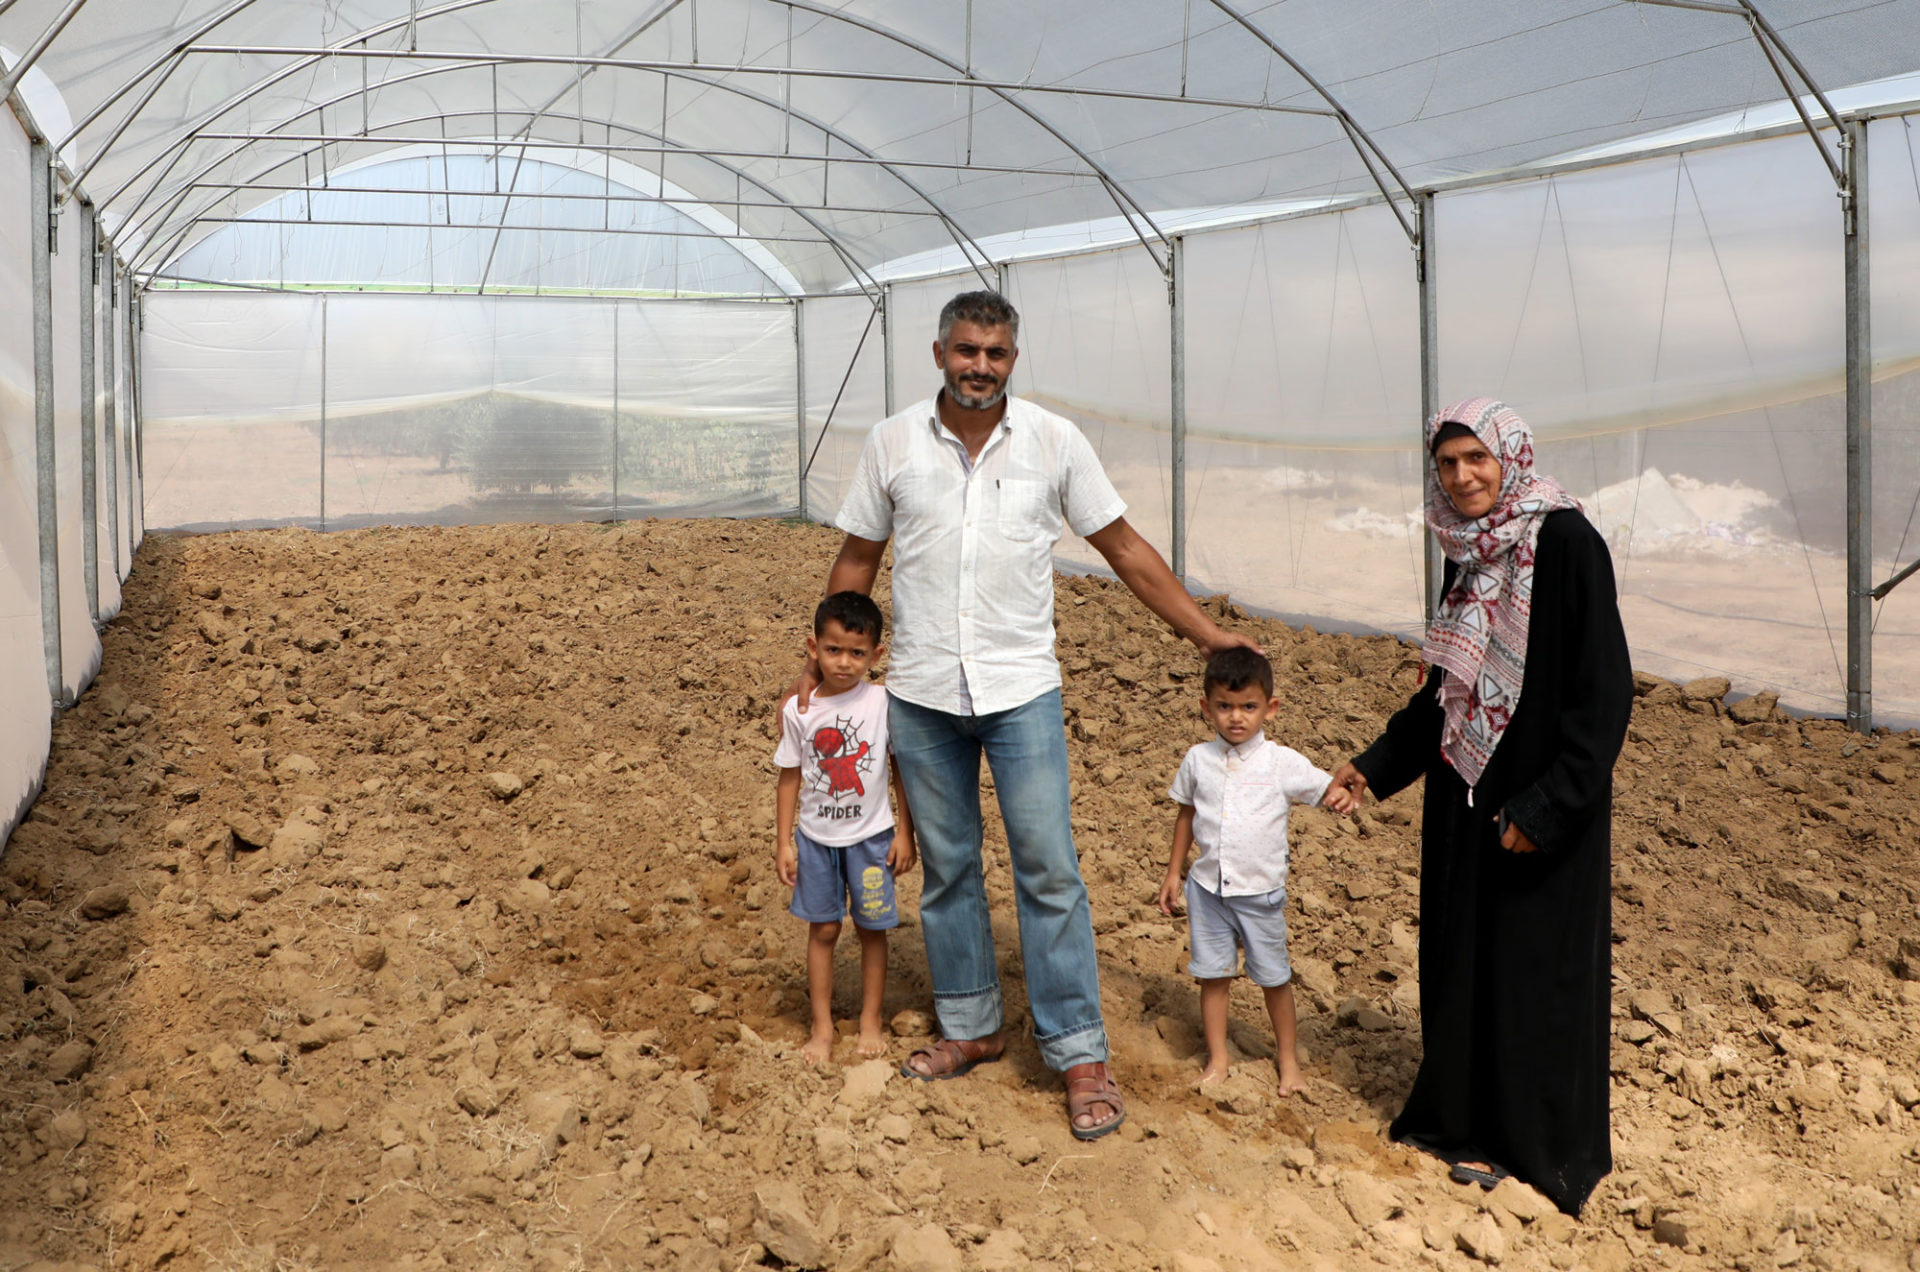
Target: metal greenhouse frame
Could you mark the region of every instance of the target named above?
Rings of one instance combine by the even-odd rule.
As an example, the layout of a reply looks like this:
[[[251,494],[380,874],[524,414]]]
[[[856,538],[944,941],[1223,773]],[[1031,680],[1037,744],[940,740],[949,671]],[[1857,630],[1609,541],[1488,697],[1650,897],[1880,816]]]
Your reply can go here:
[[[1874,610],[1920,563],[1876,579],[1872,520],[1874,321],[1868,125],[1920,111],[1920,1],[1627,0],[1438,6],[1432,29],[1406,34],[1383,0],[1356,5],[1339,31],[1245,0],[1129,5],[1057,4],[1023,25],[997,0],[918,6],[899,0],[656,0],[631,17],[581,0],[370,0],[343,10],[351,29],[321,33],[275,0],[187,0],[174,28],[119,0],[0,0],[0,85],[24,136],[21,156],[0,155],[28,195],[0,212],[24,221],[30,256],[32,442],[43,693],[55,711],[71,704],[99,664],[98,627],[111,617],[143,528],[151,316],[183,287],[318,297],[320,525],[327,525],[328,305],[373,303],[353,281],[194,276],[182,263],[231,234],[269,226],[281,248],[356,232],[462,236],[479,268],[452,281],[407,279],[395,291],[473,295],[582,293],[605,308],[617,356],[623,311],[715,297],[678,286],[682,240],[743,257],[765,282],[754,303],[788,307],[794,427],[793,508],[817,514],[807,487],[859,368],[879,360],[885,411],[895,411],[904,293],[956,278],[1008,289],[1011,271],[1125,249],[1164,286],[1166,547],[1176,573],[1191,578],[1190,398],[1196,395],[1192,251],[1233,234],[1384,209],[1406,241],[1417,345],[1418,413],[1404,411],[1394,444],[1408,451],[1441,397],[1448,257],[1436,207],[1447,199],[1792,135],[1808,138],[1837,196],[1845,459],[1845,718],[1856,731],[1874,727]],[[632,276],[514,282],[507,262],[529,234],[673,243],[674,287]],[[45,732],[0,764],[18,786],[0,793],[0,820],[24,808],[45,759]],[[612,516],[621,516],[621,369],[612,366]],[[522,174],[551,166],[600,189],[521,189]],[[425,187],[380,175],[382,164],[421,157]],[[489,174],[493,188],[454,188],[453,155]],[[1441,560],[1429,544],[1419,567],[1430,612]],[[64,348],[76,350],[78,393],[57,370]],[[1084,227],[1073,249],[1046,237],[1060,226]],[[0,326],[0,390],[6,387],[9,330]],[[1846,103],[1839,87],[1894,83]],[[87,632],[74,629],[76,569]]]

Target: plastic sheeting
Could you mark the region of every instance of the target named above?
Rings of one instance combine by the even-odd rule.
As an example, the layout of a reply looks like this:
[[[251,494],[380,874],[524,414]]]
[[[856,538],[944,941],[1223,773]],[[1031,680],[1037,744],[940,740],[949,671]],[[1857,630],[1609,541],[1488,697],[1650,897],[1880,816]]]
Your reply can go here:
[[[141,447],[140,418],[133,353],[134,339],[130,319],[132,308],[129,289],[124,277],[114,289],[111,316],[111,337],[115,348],[116,388],[114,477],[121,573],[124,577],[144,536],[144,469]]]
[[[604,301],[510,297],[299,295],[149,292],[142,352],[150,524],[171,528],[220,529],[295,524],[334,529],[373,524],[591,520],[673,513],[746,515],[792,511],[798,504],[793,315],[788,303]]]
[[[1388,210],[1376,207],[1188,238],[1187,290],[1189,574],[1256,607],[1318,624],[1417,634],[1422,622],[1419,458],[1413,441],[1420,414],[1417,284],[1404,232]]]
[[[517,155],[419,155],[334,174],[325,189],[304,189],[270,200],[237,222],[222,224],[167,268],[170,276],[276,286],[358,284],[427,289],[652,291],[691,295],[784,295],[794,283],[757,242],[728,239],[737,230],[719,209],[704,209],[705,221],[658,200],[674,193],[633,166],[583,151],[572,157],[579,167]]]
[[[0,843],[12,831],[39,788],[50,746],[53,703],[41,602],[41,548],[38,487],[40,457],[35,419],[34,305],[28,139],[11,114],[0,114],[0,293],[19,302],[0,306],[0,721]],[[54,550],[61,698],[72,701],[86,689],[101,668],[102,650],[94,616],[110,617],[120,609],[119,583],[140,531],[137,509],[138,472],[131,451],[115,504],[102,451],[94,475],[99,493],[100,573],[97,595],[89,595],[86,579],[84,508],[85,469],[80,421],[83,395],[96,390],[81,379],[80,324],[93,320],[89,298],[92,245],[81,234],[78,209],[70,203],[59,215],[49,309],[53,338],[53,397],[55,436],[51,458],[55,482]],[[115,569],[108,516],[116,517],[129,537]],[[105,422],[96,419],[96,443],[105,444]]]
[[[1843,708],[1845,655],[1844,412],[1837,396],[1843,362],[1841,222],[1831,183],[1804,135],[1627,164],[1543,181],[1462,193],[1439,202],[1441,399],[1494,391],[1516,405],[1537,428],[1539,465],[1580,497],[1612,547],[1628,635],[1638,665],[1684,678],[1722,671],[1748,685],[1776,687],[1796,706],[1829,711]]]
[[[112,330],[101,325],[107,313],[103,290],[96,284],[88,287],[89,304],[79,318],[94,325],[94,363],[92,384],[83,388],[94,396],[95,464],[94,468],[97,571],[98,588],[97,609],[101,621],[108,621],[122,610],[120,561],[126,560],[118,551],[113,533],[123,510],[114,502],[119,496],[108,462],[110,443],[107,428],[106,405],[112,390],[106,378],[106,341],[112,337]],[[78,267],[91,277],[92,263],[83,260]],[[130,510],[138,510],[136,501]]]
[[[870,427],[887,416],[885,397],[885,320],[867,299],[856,297],[816,299],[801,302],[805,355],[804,374],[807,403],[805,449],[808,511],[838,508]]]
[[[1743,691],[1774,687],[1790,706],[1828,714],[1845,709],[1844,421],[1840,218],[1829,178],[1803,135],[1442,194],[1435,212],[1441,401],[1483,392],[1505,397],[1536,426],[1539,466],[1570,488],[1611,543],[1635,665],[1677,677],[1727,673]],[[1423,606],[1417,280],[1404,235],[1387,210],[1375,206],[1187,237],[1187,571],[1193,583],[1297,620],[1418,636]],[[1018,263],[1009,273],[1025,322],[1016,389],[1074,417],[1094,440],[1144,533],[1166,551],[1168,395],[1166,289],[1137,252]],[[1877,122],[1870,145],[1875,316],[1874,525],[1876,582],[1920,554],[1920,302],[1907,282],[1920,272],[1920,194],[1913,120]],[[1920,720],[1920,582],[1910,582],[1877,606],[1873,676],[1876,713],[1885,720]],[[891,286],[895,368],[903,403],[934,387],[924,352],[939,304],[978,281],[963,275]],[[1070,538],[1058,550],[1068,565],[1100,564]],[[825,493],[833,479],[816,463],[815,487]]]
[[[94,624],[95,598],[87,593],[83,525],[83,459],[79,408],[86,386],[81,382],[78,327],[83,318],[80,293],[81,279],[91,272],[90,245],[81,241],[78,210],[70,202],[59,217],[58,250],[52,258],[52,310],[56,334],[54,369],[56,431],[57,539],[63,686],[68,700],[76,699],[101,668],[102,646]]]
[[[1271,39],[1325,86],[1415,186],[1505,168],[1770,101],[1780,89],[1740,15],[1597,0],[1431,0],[1302,0],[1240,5],[1258,36],[1213,5],[1144,0],[793,3],[745,0],[637,6],[518,0],[432,5],[400,0],[233,4],[228,0],[89,0],[39,61],[76,122],[133,85],[68,147],[126,249],[152,245],[155,266],[211,228],[194,217],[248,210],[277,193],[255,187],[234,198],[224,183],[305,184],[332,170],[439,137],[607,147],[717,207],[741,202],[741,229],[768,242],[809,292],[845,284],[859,269],[973,238],[1112,216],[1124,208],[1154,213],[1369,193],[1373,181],[1323,99],[1260,38]],[[1834,86],[1920,69],[1920,0],[1760,0],[1817,82]],[[0,45],[24,50],[59,16],[67,0],[19,0],[0,13]],[[613,59],[593,65],[486,60],[498,54]],[[137,119],[105,150],[127,109],[145,100]],[[317,141],[367,132],[371,141]]]
[[[1022,263],[1010,270],[1009,297],[1021,311],[1020,359],[1015,374],[1015,391],[1074,421],[1099,453],[1110,480],[1127,505],[1127,522],[1165,555],[1171,549],[1170,476],[1171,332],[1166,283],[1150,260],[1138,252],[1103,252],[1057,260]],[[1106,568],[1097,552],[1069,532],[1055,551],[1060,560],[1082,568]]]
[[[0,832],[9,833],[38,790],[50,746],[51,724],[47,665],[41,611],[32,319],[32,306],[17,301],[32,294],[27,140],[10,115],[0,111],[0,259],[0,295],[15,299],[0,306],[0,719],[8,722],[0,731]]]
[[[1869,129],[1873,322],[1876,365],[1874,392],[1872,495],[1875,564],[1872,582],[1877,586],[1920,556],[1920,290],[1913,281],[1920,278],[1920,118],[1908,117],[1876,121]],[[1876,709],[1894,702],[1911,717],[1920,715],[1920,576],[1909,577],[1876,605],[1874,617],[1874,673]]]

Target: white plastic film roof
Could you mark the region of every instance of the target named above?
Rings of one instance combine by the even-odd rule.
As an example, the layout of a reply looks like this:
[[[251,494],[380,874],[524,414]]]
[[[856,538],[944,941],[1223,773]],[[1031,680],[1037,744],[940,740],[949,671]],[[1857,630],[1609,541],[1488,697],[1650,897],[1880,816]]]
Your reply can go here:
[[[394,154],[478,154],[494,161],[619,165],[610,192],[706,205],[691,233],[752,240],[777,261],[780,286],[818,292],[868,283],[890,263],[957,246],[983,267],[995,256],[979,244],[1047,227],[1121,216],[1158,260],[1181,213],[1416,189],[1738,111],[1810,89],[1860,83],[1920,70],[1920,0],[1282,0],[847,0],[650,0],[0,0],[0,60],[13,67],[29,51],[57,101],[33,112],[124,256],[143,274],[164,273],[203,238],[269,203],[288,221],[286,194]],[[509,223],[528,195],[478,191],[464,215]],[[396,198],[379,204],[381,222],[430,224],[444,204]]]

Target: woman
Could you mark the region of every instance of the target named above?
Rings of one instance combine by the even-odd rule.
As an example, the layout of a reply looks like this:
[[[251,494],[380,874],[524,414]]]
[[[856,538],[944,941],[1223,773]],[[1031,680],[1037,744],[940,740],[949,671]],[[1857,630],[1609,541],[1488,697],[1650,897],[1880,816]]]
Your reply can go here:
[[[1509,1172],[1532,1184],[1572,1215],[1609,1169],[1610,815],[1612,774],[1634,695],[1608,549],[1573,499],[1552,480],[1534,474],[1530,430],[1512,409],[1477,397],[1438,412],[1425,437],[1435,461],[1427,492],[1427,518],[1449,561],[1442,601],[1422,651],[1432,673],[1371,747],[1337,771],[1333,784],[1385,798],[1425,774],[1419,968],[1424,1059],[1391,1135],[1455,1163],[1454,1178],[1488,1187]]]

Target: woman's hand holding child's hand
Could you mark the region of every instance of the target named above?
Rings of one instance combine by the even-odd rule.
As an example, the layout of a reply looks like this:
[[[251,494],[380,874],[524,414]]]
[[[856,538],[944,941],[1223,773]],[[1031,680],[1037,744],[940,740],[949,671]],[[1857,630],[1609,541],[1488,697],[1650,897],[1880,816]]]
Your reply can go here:
[[[1328,787],[1321,800],[1321,806],[1343,815],[1353,812],[1359,808],[1368,786],[1367,780],[1352,763],[1348,762],[1336,770]]]
[[[1321,807],[1340,815],[1350,814],[1360,807],[1360,798],[1356,793],[1342,786],[1329,784],[1321,799]]]

